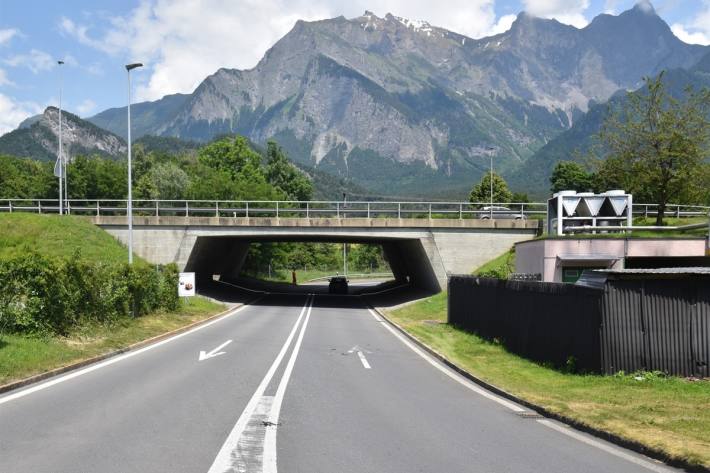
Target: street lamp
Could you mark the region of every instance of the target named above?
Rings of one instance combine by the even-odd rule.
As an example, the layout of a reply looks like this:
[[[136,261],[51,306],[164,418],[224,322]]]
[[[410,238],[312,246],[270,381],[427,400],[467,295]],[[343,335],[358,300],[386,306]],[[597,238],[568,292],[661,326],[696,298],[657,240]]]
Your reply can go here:
[[[127,129],[128,163],[128,196],[127,207],[128,229],[128,254],[129,264],[132,264],[133,260],[133,248],[132,221],[132,173],[131,160],[132,156],[131,151],[131,113],[130,109],[131,103],[131,92],[130,71],[144,65],[141,63],[133,63],[125,65],[127,73],[128,85]]]
[[[489,151],[490,161],[490,208],[489,206],[490,218],[492,221],[493,217],[493,155],[495,151],[495,148],[488,146],[486,149]]]
[[[59,124],[59,147],[57,163],[59,168],[58,173],[55,165],[55,174],[59,179],[59,215],[63,214],[63,183],[66,171],[66,167],[64,163],[63,154],[62,125],[62,77],[61,68],[60,66],[59,79],[59,106],[58,110]],[[57,61],[58,66],[64,65],[64,61]]]

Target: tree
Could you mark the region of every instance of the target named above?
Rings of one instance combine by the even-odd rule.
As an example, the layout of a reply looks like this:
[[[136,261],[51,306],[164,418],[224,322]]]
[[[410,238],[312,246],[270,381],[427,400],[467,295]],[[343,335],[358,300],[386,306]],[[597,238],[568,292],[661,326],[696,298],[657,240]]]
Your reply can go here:
[[[490,188],[491,178],[491,173],[485,173],[480,182],[473,187],[470,193],[469,201],[473,203],[489,203],[491,200],[491,192]],[[496,173],[493,173],[493,202],[498,203],[511,203],[512,195],[505,180]]]
[[[313,185],[306,175],[301,172],[292,164],[288,160],[281,147],[273,140],[267,141],[265,172],[268,182],[282,190],[289,199],[305,201],[311,199],[313,194]]]
[[[593,173],[589,172],[579,163],[572,161],[560,161],[555,166],[550,179],[551,186],[550,191],[554,193],[564,190],[574,190],[580,192],[593,191],[595,182],[595,177]]]
[[[260,155],[251,148],[247,139],[241,135],[234,138],[224,138],[211,143],[205,146],[198,151],[198,158],[199,162],[213,169],[228,172],[232,178],[236,178],[243,170],[246,166],[250,165],[254,168],[259,168],[261,160]]]
[[[710,92],[707,88],[697,93],[691,88],[686,88],[684,97],[680,100],[673,97],[665,90],[662,72],[657,78],[644,78],[645,86],[643,91],[628,94],[627,99],[616,113],[612,113],[602,126],[599,138],[608,151],[606,159],[600,162],[598,173],[602,184],[608,188],[623,188],[634,194],[637,200],[648,200],[658,205],[656,224],[662,225],[668,202],[685,203],[699,201],[703,191],[702,179],[706,176],[705,163],[710,143],[710,123],[707,118],[710,111]]]
[[[180,168],[177,164],[170,162],[155,165],[136,182],[136,195],[141,198],[169,200],[176,200],[184,198],[190,183],[190,179],[186,172]]]

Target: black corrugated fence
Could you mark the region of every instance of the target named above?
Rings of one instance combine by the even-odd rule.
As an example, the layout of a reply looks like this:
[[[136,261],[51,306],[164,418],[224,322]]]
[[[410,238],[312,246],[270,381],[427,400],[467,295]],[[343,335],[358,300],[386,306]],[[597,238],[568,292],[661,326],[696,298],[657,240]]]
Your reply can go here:
[[[449,323],[488,339],[499,339],[510,351],[540,362],[549,362],[561,367],[571,363],[579,370],[613,374],[619,371],[660,370],[675,375],[707,377],[710,353],[710,278],[672,279],[608,279],[602,290],[568,284],[502,280],[453,275],[449,280]]]

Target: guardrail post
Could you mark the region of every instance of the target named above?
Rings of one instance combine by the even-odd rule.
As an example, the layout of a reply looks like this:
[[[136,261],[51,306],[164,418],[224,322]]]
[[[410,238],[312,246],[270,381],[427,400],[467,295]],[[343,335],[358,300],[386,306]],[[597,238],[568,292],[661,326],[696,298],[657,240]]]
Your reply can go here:
[[[100,202],[98,199],[96,202],[96,216],[99,217],[100,215]]]
[[[310,218],[309,213],[309,202],[306,202],[306,217],[307,219]]]
[[[460,220],[463,219],[463,213],[462,215],[463,208],[463,204],[461,203],[459,203],[459,218]]]
[[[12,205],[12,201],[10,200],[8,201],[9,207],[9,212],[11,213],[13,212]]]
[[[680,218],[680,205],[677,205],[676,208],[676,218]]]
[[[219,217],[219,201],[216,201],[215,204],[216,204],[215,217]]]
[[[244,204],[246,204],[245,211],[245,217],[248,218],[249,216],[249,203],[248,201]]]
[[[336,202],[336,215],[339,220],[340,217],[340,203],[338,202]]]
[[[401,203],[398,203],[398,219],[401,219]]]
[[[67,200],[66,203],[67,216],[71,214],[70,201],[71,200]]]
[[[276,217],[278,220],[279,216],[279,203],[280,202],[276,201]]]
[[[185,201],[185,217],[188,217],[189,215],[189,202],[187,201]]]
[[[38,200],[37,203],[38,212],[39,214],[43,213],[41,211],[41,201]]]
[[[644,217],[647,218],[648,218],[648,205],[646,205],[648,204],[644,205]],[[633,211],[632,214],[633,216]]]
[[[155,217],[159,217],[159,201],[156,201],[155,204]]]
[[[521,203],[521,220],[524,216],[524,203]]]
[[[432,217],[432,205],[433,204],[429,203],[429,213],[428,211],[429,215],[429,218],[431,221]]]
[[[370,219],[370,204],[368,201],[367,206],[367,218]]]

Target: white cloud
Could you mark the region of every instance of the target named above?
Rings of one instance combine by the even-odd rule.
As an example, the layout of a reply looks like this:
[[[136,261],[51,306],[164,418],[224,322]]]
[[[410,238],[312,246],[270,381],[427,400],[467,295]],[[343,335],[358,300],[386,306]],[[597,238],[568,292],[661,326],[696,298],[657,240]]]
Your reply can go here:
[[[8,29],[0,29],[0,46],[6,45],[10,42],[12,38],[20,34],[19,30],[14,28]]]
[[[503,33],[509,30],[516,19],[518,15],[511,14],[509,15],[505,15],[499,18],[496,24],[490,29],[489,34],[492,35]]]
[[[15,85],[13,82],[8,79],[6,72],[2,69],[0,69],[0,86],[4,86],[6,85],[10,86]]]
[[[676,23],[672,25],[671,29],[678,38],[687,43],[692,44],[710,45],[710,0],[704,0],[701,9],[694,15],[693,19],[686,23]]]
[[[153,100],[171,93],[193,91],[205,77],[222,67],[245,69],[255,66],[269,47],[290,30],[298,19],[311,20],[330,18],[340,15],[351,17],[359,16],[367,9],[372,9],[370,0],[223,0],[141,0],[140,4],[126,16],[110,18],[104,25],[85,25],[67,17],[60,19],[59,30],[83,44],[115,56],[125,62],[140,61],[146,65],[146,70],[135,71],[138,100]],[[474,37],[480,37],[504,31],[512,21],[512,16],[505,16],[496,22],[493,0],[443,0],[435,4],[429,0],[383,0],[378,2],[375,13],[381,16],[388,12],[411,19],[425,19],[432,24]]]
[[[584,15],[589,6],[589,0],[523,0],[525,11],[533,15],[545,18],[553,18],[563,23],[571,25],[580,28],[586,26],[589,22]]]
[[[76,106],[76,110],[78,113],[78,115],[83,117],[87,115],[91,112],[95,110],[97,105],[92,99],[86,99]]]
[[[28,54],[20,54],[12,56],[4,60],[4,63],[13,67],[26,67],[36,74],[43,71],[52,69],[56,64],[56,62],[52,56],[45,52],[33,48]]]
[[[33,102],[18,102],[11,98],[0,93],[0,136],[15,129],[21,121],[31,116],[42,112],[42,108],[37,104]]]

